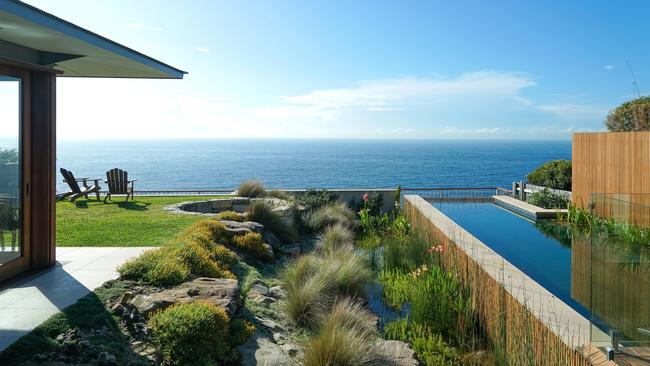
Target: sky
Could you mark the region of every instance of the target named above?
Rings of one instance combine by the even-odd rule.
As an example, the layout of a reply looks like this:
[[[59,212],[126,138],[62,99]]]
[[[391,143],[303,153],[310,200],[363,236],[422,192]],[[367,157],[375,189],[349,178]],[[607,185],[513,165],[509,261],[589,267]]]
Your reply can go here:
[[[104,0],[26,0],[30,4],[190,73],[182,80],[127,80],[58,78],[58,135],[59,139],[162,138],[357,138],[380,139],[568,139],[574,131],[602,131],[607,112],[633,96],[633,79],[627,63],[631,66],[642,94],[650,88],[650,49],[647,45],[646,15],[650,10],[649,2],[583,1],[384,1],[328,1]]]

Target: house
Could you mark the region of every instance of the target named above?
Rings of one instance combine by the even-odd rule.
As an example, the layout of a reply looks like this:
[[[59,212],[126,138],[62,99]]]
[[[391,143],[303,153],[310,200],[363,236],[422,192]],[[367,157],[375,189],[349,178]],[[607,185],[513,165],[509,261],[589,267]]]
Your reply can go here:
[[[22,2],[14,0],[0,0],[0,99],[0,104],[0,149],[0,188],[0,282],[27,271],[55,265],[55,181],[57,177],[55,170],[56,152],[56,82],[59,77],[135,78],[181,79],[187,73]]]

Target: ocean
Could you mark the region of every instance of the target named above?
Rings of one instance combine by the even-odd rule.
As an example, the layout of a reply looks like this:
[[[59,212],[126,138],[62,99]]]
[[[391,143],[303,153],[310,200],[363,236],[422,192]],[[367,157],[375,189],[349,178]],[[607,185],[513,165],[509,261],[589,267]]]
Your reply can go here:
[[[510,188],[513,181],[525,179],[526,174],[547,160],[571,158],[571,141],[417,140],[376,140],[246,139],[197,139],[188,140],[58,141],[57,168],[63,167],[71,171],[78,177],[104,178],[107,170],[117,167],[128,171],[130,178],[137,179],[136,190],[234,189],[241,181],[257,178],[270,188],[391,188],[400,185],[404,187],[464,187],[497,186]],[[56,191],[65,191],[67,186],[58,178]]]

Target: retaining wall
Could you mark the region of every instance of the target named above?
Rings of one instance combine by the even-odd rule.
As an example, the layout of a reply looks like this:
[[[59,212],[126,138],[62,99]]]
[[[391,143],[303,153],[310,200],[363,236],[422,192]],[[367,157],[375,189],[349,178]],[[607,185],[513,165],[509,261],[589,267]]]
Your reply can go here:
[[[408,195],[404,197],[406,214],[415,229],[433,243],[441,243],[445,248],[442,257],[443,266],[449,270],[455,271],[469,290],[481,325],[487,337],[499,354],[511,365],[533,364],[538,365],[616,365],[605,359],[604,355],[590,344],[590,322],[496,253],[419,196]]]

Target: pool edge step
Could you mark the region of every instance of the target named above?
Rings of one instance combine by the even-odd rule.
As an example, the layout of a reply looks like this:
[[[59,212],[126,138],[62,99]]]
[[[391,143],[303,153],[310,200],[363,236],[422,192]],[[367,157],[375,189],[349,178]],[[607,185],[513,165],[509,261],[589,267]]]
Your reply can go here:
[[[493,196],[495,204],[528,218],[534,220],[540,220],[555,219],[558,213],[566,213],[567,209],[545,209],[517,199],[507,196],[497,196]]]

